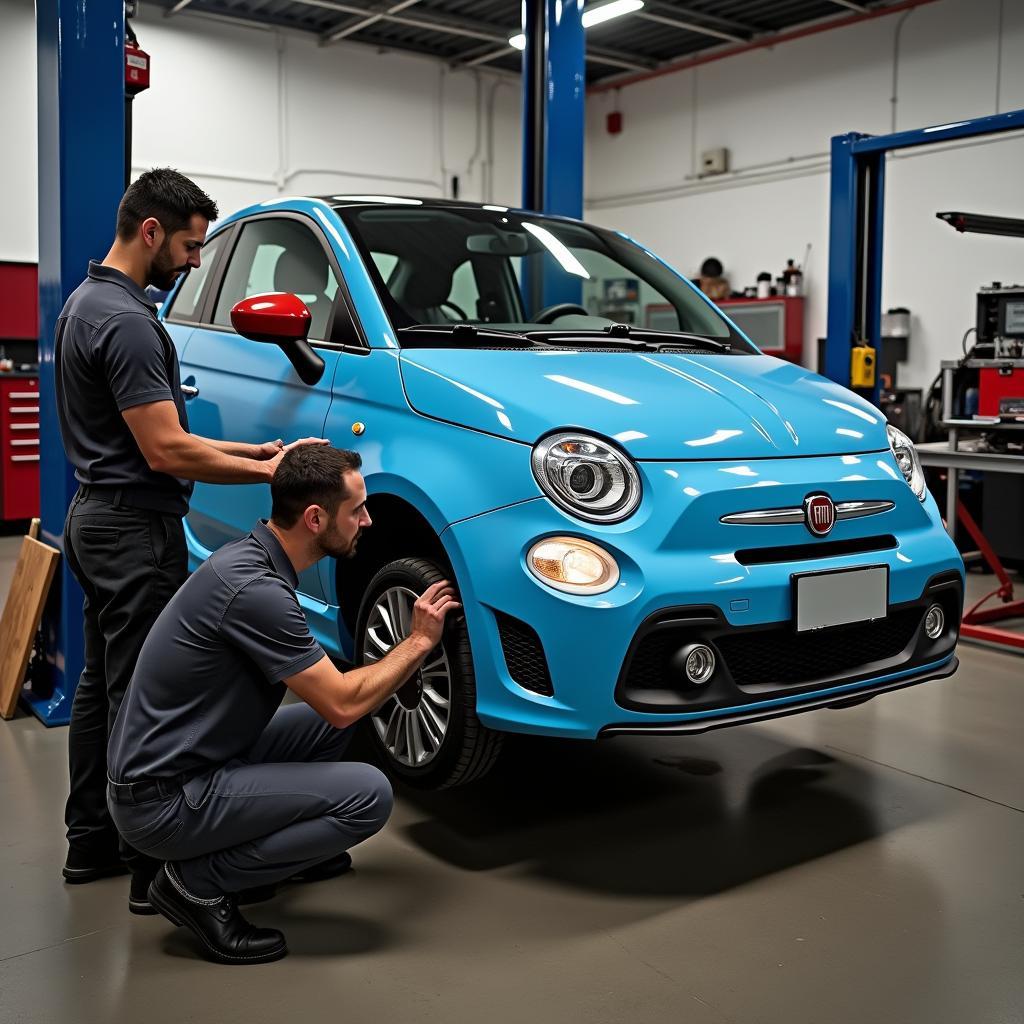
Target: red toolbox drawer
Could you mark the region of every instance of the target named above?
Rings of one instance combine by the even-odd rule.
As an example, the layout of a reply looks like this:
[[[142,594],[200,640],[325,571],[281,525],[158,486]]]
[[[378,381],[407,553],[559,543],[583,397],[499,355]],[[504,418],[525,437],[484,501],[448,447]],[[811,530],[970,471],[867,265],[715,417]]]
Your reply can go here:
[[[39,513],[40,411],[38,378],[0,379],[0,472],[0,518],[7,520],[36,517]]]

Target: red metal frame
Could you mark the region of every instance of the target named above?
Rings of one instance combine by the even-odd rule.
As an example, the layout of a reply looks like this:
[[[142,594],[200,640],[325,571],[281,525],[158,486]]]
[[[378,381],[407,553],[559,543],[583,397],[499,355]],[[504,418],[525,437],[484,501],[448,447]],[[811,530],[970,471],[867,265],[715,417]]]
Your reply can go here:
[[[962,614],[961,638],[982,640],[1018,649],[1024,651],[1024,633],[982,625],[983,623],[996,622],[1009,618],[1024,617],[1024,600],[1014,600],[1014,586],[995,552],[962,502],[958,501],[956,510],[958,518],[977,545],[984,559],[999,579],[1000,585],[977,602]],[[982,610],[982,606],[995,596],[1003,602],[1002,606]]]

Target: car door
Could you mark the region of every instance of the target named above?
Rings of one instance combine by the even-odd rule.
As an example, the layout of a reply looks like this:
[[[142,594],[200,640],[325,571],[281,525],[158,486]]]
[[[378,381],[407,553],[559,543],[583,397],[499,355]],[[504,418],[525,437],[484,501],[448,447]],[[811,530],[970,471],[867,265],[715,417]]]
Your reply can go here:
[[[307,217],[279,212],[248,219],[235,227],[226,261],[217,269],[217,280],[204,309],[203,322],[197,324],[189,340],[181,366],[182,380],[198,390],[188,406],[191,432],[204,437],[253,443],[282,438],[287,442],[303,436],[322,436],[332,396],[331,388],[339,353],[332,343],[339,275],[325,238]],[[310,386],[301,381],[279,346],[251,341],[236,335],[230,320],[231,307],[247,296],[270,292],[290,292],[301,297],[313,314],[309,339],[326,363],[320,382]],[[265,484],[215,485],[198,483],[186,524],[193,565],[224,543],[248,533],[256,521],[270,515],[270,490]],[[322,603],[325,597],[321,581],[315,566],[300,575],[300,592]],[[341,302],[344,317],[348,308]]]

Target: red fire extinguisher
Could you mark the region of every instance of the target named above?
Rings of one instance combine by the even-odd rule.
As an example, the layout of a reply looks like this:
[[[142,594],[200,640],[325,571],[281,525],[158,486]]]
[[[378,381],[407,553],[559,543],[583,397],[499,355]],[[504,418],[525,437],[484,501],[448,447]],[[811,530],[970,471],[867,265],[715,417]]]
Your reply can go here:
[[[133,96],[148,88],[150,84],[150,55],[141,49],[133,34],[125,41],[125,90],[128,95]]]
[[[125,141],[124,178],[126,190],[131,181],[132,111],[134,96],[150,87],[150,55],[140,48],[134,31],[126,18],[125,25]]]

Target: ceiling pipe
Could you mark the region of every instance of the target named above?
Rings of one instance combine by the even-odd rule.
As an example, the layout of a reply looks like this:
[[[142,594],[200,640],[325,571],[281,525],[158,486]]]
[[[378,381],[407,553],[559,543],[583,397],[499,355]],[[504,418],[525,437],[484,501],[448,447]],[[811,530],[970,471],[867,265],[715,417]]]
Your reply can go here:
[[[728,42],[743,43],[747,41],[744,37],[701,25],[695,22],[682,20],[674,17],[670,17],[654,12],[650,12],[643,9],[634,13],[634,16],[655,23],[662,24],[682,30],[711,37]]]
[[[902,0],[889,6],[796,29],[763,36],[739,45],[720,48],[708,53],[665,65],[650,71],[622,76],[617,76],[588,87],[587,94],[596,94],[620,89],[626,86],[682,71],[755,50],[767,48],[834,29],[843,28],[881,17],[913,9],[936,2],[936,0]]]
[[[327,42],[332,43],[336,42],[375,24],[383,20],[384,16],[397,14],[421,2],[421,0],[400,0],[402,1],[379,13],[372,14],[363,19],[358,19],[329,33]]]

